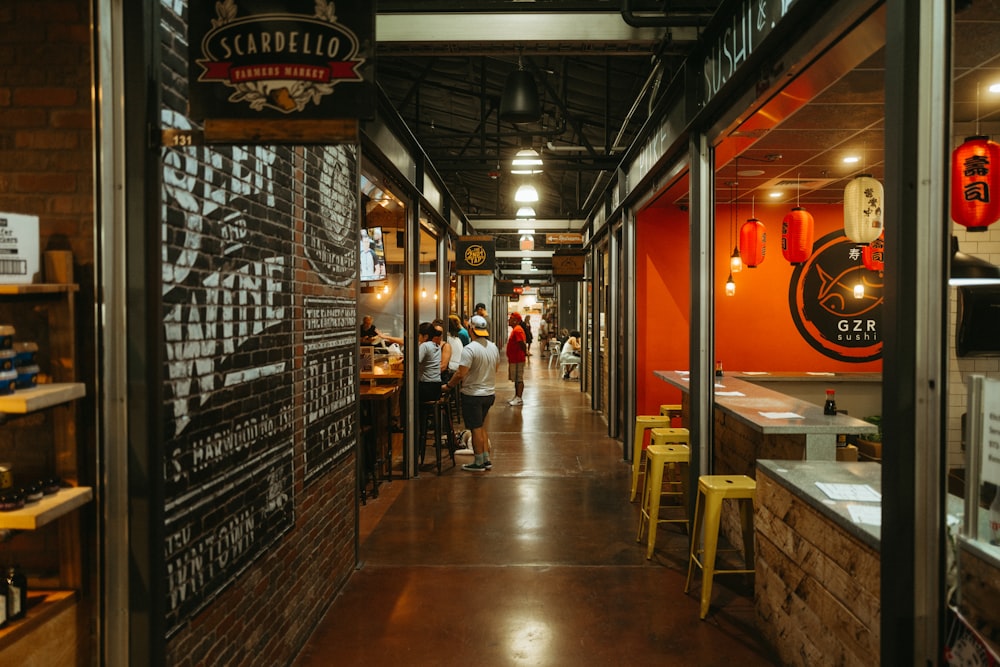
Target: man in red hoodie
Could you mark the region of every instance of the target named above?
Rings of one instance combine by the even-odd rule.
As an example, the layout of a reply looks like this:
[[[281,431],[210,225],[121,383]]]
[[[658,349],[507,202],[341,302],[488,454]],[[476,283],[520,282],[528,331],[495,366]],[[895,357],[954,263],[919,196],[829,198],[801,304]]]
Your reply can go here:
[[[524,369],[527,353],[526,335],[522,325],[522,317],[518,312],[512,312],[509,317],[508,324],[512,328],[506,346],[506,354],[508,362],[508,378],[515,383],[515,396],[507,403],[512,406],[519,406],[523,404],[522,396],[524,387]]]

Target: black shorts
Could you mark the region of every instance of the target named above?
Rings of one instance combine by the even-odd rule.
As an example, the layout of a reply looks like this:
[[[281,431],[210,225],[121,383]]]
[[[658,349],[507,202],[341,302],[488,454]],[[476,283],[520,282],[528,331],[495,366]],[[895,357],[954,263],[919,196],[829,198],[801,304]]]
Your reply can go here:
[[[465,427],[469,429],[475,429],[483,426],[489,410],[494,403],[495,395],[481,396],[475,396],[462,394],[461,401],[463,418]]]

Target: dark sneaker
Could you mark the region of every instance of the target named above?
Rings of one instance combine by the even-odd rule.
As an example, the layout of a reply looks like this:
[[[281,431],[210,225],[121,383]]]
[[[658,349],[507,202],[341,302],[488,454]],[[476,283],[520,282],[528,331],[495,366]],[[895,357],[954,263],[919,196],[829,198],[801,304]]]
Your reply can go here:
[[[487,460],[488,461],[485,461],[483,465],[485,469],[486,470],[490,470],[492,469],[492,465],[491,461]]]
[[[486,464],[469,463],[471,464],[463,464],[462,467],[463,470],[473,472],[483,472],[487,470]]]

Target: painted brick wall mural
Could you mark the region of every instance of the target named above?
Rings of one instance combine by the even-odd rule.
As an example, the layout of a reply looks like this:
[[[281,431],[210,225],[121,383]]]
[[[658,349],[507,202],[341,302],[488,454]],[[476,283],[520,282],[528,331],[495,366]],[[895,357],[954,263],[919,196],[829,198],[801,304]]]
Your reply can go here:
[[[167,664],[288,663],[354,565],[357,406],[356,383],[357,148],[353,146],[193,146],[162,149],[161,219],[162,231],[163,439],[164,631],[168,639]],[[163,93],[162,129],[195,129],[186,114],[186,2],[162,0]],[[240,627],[268,627],[267,633],[245,633]],[[266,585],[279,578],[285,586]]]

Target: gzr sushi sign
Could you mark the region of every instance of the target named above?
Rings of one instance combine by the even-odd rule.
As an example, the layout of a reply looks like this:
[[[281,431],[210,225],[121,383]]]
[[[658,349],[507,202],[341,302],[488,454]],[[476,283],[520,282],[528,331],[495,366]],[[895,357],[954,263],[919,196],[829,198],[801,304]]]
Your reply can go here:
[[[880,359],[882,354],[881,319],[883,299],[883,282],[881,273],[866,269],[861,258],[861,247],[845,237],[841,230],[822,237],[815,243],[811,257],[793,271],[789,288],[789,305],[794,322],[803,338],[815,349],[826,356],[841,361],[859,363]],[[855,292],[858,285],[862,288],[861,293]]]
[[[374,2],[334,2],[330,0],[191,0],[189,30],[191,42],[190,85],[190,111],[193,118],[288,119],[368,118],[374,114],[373,60]]]

